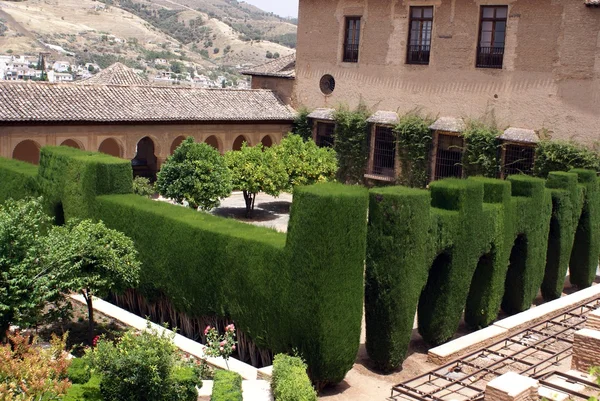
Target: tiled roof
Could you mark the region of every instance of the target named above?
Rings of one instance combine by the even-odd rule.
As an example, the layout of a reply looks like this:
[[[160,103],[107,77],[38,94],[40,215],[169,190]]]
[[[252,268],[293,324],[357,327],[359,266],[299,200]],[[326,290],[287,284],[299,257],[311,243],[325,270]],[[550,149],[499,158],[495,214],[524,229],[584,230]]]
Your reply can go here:
[[[396,112],[386,111],[377,111],[372,115],[368,118],[367,122],[376,124],[389,125],[397,125],[399,122],[399,117]]]
[[[308,118],[333,121],[334,117],[335,109],[322,108],[318,108],[313,111],[307,116]]]
[[[150,85],[149,81],[138,74],[132,69],[127,67],[121,63],[117,62],[88,79],[78,82],[79,85],[143,85],[141,86]]]
[[[249,70],[242,71],[242,74],[255,76],[268,76],[294,79],[295,75],[296,53],[282,57],[261,65],[256,66]]]
[[[586,6],[600,7],[600,0],[584,0]]]
[[[539,143],[539,138],[534,130],[518,128],[511,127],[505,130],[503,134],[498,138],[506,141],[516,142],[527,143]]]
[[[277,98],[272,91],[258,90],[203,89],[141,86],[91,85],[55,84],[28,82],[0,81],[0,122],[51,122],[55,121],[90,122],[215,121],[256,121],[277,120],[290,121],[294,119],[296,113]]]
[[[441,117],[433,123],[429,128],[432,130],[437,131],[454,132],[459,133],[465,131],[465,124],[463,120],[459,118],[447,117]]]

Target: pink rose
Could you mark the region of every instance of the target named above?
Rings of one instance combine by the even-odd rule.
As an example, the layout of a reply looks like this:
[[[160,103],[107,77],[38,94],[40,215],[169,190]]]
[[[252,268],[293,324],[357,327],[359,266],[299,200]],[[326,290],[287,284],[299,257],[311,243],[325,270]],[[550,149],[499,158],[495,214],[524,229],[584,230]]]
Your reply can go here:
[[[211,330],[211,326],[210,325],[206,327],[204,331],[204,335],[207,335],[210,330]]]
[[[235,350],[236,348],[236,346],[234,345],[232,345],[232,350]]]
[[[224,340],[220,342],[220,346],[223,347],[227,342]]]
[[[225,348],[221,347],[219,348],[222,353],[224,350],[224,349]]]

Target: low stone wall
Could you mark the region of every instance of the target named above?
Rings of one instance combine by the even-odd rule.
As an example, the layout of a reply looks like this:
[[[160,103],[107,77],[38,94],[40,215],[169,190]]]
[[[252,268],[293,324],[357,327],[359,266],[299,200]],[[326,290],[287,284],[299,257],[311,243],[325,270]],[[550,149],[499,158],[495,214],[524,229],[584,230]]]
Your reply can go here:
[[[576,332],[574,338],[573,348],[572,369],[582,372],[588,372],[593,367],[600,366],[600,331],[586,328]]]
[[[538,394],[538,382],[531,378],[523,376],[513,372],[509,372],[489,382],[486,388],[484,401],[536,401],[539,399]]]

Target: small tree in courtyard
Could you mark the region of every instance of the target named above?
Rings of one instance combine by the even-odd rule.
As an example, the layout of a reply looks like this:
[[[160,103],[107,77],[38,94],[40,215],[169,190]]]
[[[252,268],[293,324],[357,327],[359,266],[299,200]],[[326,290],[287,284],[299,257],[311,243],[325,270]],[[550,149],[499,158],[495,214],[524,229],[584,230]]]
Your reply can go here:
[[[48,262],[45,238],[52,219],[44,213],[41,198],[16,201],[8,200],[4,205],[0,205],[0,339],[2,339],[11,324],[27,327],[39,321],[47,302],[54,302],[59,304],[65,286],[48,266]]]
[[[286,191],[291,191],[295,186],[302,185],[310,185],[315,183],[328,181],[334,179],[338,168],[337,156],[334,150],[330,148],[319,148],[311,138],[304,142],[302,137],[298,135],[290,134],[281,141],[281,143],[273,148],[278,158],[283,164],[288,175],[288,182],[286,187]]]
[[[120,292],[133,287],[138,283],[140,266],[132,240],[120,232],[107,228],[102,222],[96,223],[89,220],[85,220],[78,223],[53,228],[48,237],[50,259],[57,274],[71,290],[80,292],[86,301],[88,309],[89,325],[88,329],[89,343],[92,344],[94,335],[93,296],[106,297],[111,292]]]
[[[264,148],[261,143],[251,148],[244,143],[240,151],[231,151],[227,153],[225,158],[232,175],[233,188],[243,191],[246,208],[246,216],[250,217],[254,208],[256,196],[260,191],[273,196],[277,196],[288,187],[288,176],[282,161],[277,155],[273,148]]]
[[[195,143],[191,137],[183,141],[181,145],[176,149],[173,155],[168,158],[158,174],[156,186],[160,194],[181,204],[185,199],[191,208],[195,209],[199,207],[203,210],[209,210],[220,205],[220,199],[228,197],[232,190],[231,175],[223,158],[215,148],[203,143]]]

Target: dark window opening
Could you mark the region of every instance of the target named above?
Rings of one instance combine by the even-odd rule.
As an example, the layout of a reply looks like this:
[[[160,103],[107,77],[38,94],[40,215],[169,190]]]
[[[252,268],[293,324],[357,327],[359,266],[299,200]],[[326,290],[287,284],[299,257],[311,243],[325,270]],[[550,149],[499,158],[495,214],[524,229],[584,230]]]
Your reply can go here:
[[[505,145],[504,168],[504,177],[516,174],[523,174],[532,175],[535,153],[535,148],[531,146],[521,146],[512,144],[514,145]]]
[[[501,69],[503,65],[503,60],[507,19],[508,6],[481,6],[479,41],[477,51],[477,59],[476,66],[480,68],[496,68]]]
[[[389,127],[377,126],[375,130],[375,136],[373,154],[372,174],[393,177],[395,176],[396,146],[395,135],[394,137],[393,129]]]
[[[323,123],[319,122],[317,125],[317,129],[316,142],[317,146],[322,147],[333,147],[334,143],[334,137],[335,123]]]
[[[435,179],[439,179],[451,177],[462,178],[462,158],[464,145],[464,141],[462,137],[451,135],[439,134],[437,148],[435,174]]]
[[[407,55],[407,64],[429,64],[431,43],[431,39],[433,18],[433,7],[410,7],[410,25]]]
[[[358,62],[359,47],[361,18],[359,17],[347,17],[346,20],[343,61],[346,62],[351,62],[355,63]]]

